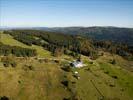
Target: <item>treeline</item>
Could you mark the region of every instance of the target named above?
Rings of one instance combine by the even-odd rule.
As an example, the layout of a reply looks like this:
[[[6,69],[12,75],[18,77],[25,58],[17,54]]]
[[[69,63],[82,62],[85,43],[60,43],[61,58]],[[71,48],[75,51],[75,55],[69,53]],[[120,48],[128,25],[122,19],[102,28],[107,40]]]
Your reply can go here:
[[[84,37],[80,35],[70,35],[61,33],[49,32],[37,30],[14,30],[10,31],[4,31],[5,34],[9,34],[13,36],[13,38],[28,45],[33,45],[31,44],[39,45],[52,52],[52,54],[57,56],[58,55],[65,54],[75,56],[79,56],[81,54],[88,56],[89,56],[94,59],[96,59],[98,56],[98,50],[99,48],[112,53],[113,54],[117,54],[126,58],[128,56],[132,57],[133,55],[133,47],[130,47],[124,44],[111,42],[112,41],[100,41],[92,40],[87,37]],[[47,42],[42,42],[42,41],[46,41]]]
[[[110,40],[116,42],[122,43],[126,43],[128,45],[133,46],[133,28],[127,28],[111,27],[99,27],[95,26],[97,27],[74,27],[58,28],[50,28],[49,30],[54,32],[57,31],[55,32],[60,32],[68,34],[81,34],[79,35],[87,37],[91,38],[90,37],[97,40],[101,41],[102,40],[106,41]]]
[[[40,40],[39,40],[34,37],[32,37],[34,36],[26,33],[28,32],[23,32],[19,31],[21,32],[17,31],[4,31],[5,34],[9,34],[13,36],[13,38],[27,45],[31,46],[32,44],[39,45],[41,44]]]
[[[104,50],[109,52],[113,54],[117,54],[123,57],[128,58],[132,58],[133,56],[133,47],[126,45],[127,44],[118,43],[110,41],[95,41],[94,44],[95,47],[98,48],[102,48]]]
[[[91,56],[93,53],[93,55],[96,54],[95,50],[92,44],[88,39],[83,38],[79,36],[70,35],[57,33],[53,32],[48,32],[36,30],[14,30],[10,31],[4,31],[5,34],[9,34],[13,36],[14,38],[15,39],[19,41],[24,43],[25,44],[30,45],[34,44],[39,45],[52,52],[53,55],[57,55],[66,54],[74,56],[78,56],[79,54],[83,54],[87,56]],[[40,42],[43,40],[47,42],[47,43]],[[38,39],[34,38],[37,37]],[[72,52],[69,52],[70,51]]]
[[[18,57],[32,57],[37,55],[36,50],[33,49],[23,48],[17,46],[13,46],[5,45],[1,43],[0,44],[0,56],[7,56],[11,54],[12,54]]]

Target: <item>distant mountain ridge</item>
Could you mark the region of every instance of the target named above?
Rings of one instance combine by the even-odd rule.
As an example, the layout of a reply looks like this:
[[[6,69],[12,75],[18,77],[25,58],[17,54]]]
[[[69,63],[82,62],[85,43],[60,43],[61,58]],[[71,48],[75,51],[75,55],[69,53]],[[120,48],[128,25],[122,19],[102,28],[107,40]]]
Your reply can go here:
[[[28,29],[41,30],[53,32],[57,32],[66,34],[79,35],[80,35],[91,38],[95,40],[109,40],[115,42],[124,43],[130,45],[128,46],[133,46],[133,28],[128,28],[112,27],[113,26],[103,27],[96,26],[92,27],[55,27],[51,28],[47,27],[14,27],[10,28],[12,27],[7,28],[9,27],[4,28],[0,28],[0,30],[4,30],[19,29],[17,30],[22,29]]]
[[[110,40],[116,42],[125,43],[129,45],[133,46],[133,28],[127,28],[111,27],[67,27],[65,28],[51,28],[50,32],[51,31],[58,32],[69,34],[77,35],[81,35],[83,36],[92,38],[96,40]]]

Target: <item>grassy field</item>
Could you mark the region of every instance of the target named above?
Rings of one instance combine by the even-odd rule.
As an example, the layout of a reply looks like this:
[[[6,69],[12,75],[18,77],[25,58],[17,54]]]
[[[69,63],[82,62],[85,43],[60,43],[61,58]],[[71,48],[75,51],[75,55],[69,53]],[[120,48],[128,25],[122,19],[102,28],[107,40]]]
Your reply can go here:
[[[25,48],[29,48],[36,49],[39,57],[51,57],[51,53],[48,51],[44,49],[43,48],[43,47],[35,45],[29,46],[22,43],[12,38],[14,37],[10,36],[12,35],[6,34],[1,33],[1,40],[0,41],[4,44],[14,46],[19,46]]]
[[[62,66],[69,63],[66,61],[70,61],[74,59],[73,58],[65,55],[62,56],[57,58],[52,56],[50,52],[46,50],[39,46],[34,45],[30,46],[28,46],[12,38],[12,36],[5,34],[1,34],[1,42],[8,45],[25,47],[26,48],[32,48],[36,49],[39,57],[43,57],[48,59],[48,61],[40,61],[34,58],[19,58],[11,57],[12,59],[13,60],[17,62],[17,66],[15,68],[9,67],[4,67],[2,62],[0,60],[0,96],[6,96],[10,98],[10,100],[63,100],[63,98],[68,98],[75,94],[76,94],[78,99],[81,100],[133,100],[133,74],[132,70],[133,66],[132,67],[133,62],[129,62],[118,56],[107,53],[100,57],[96,60],[90,60],[88,57],[84,56],[81,57],[83,61],[86,65],[85,67],[79,69],[75,68],[72,68],[72,72],[66,72],[62,70]],[[63,81],[65,76],[69,82],[68,88],[64,87],[61,83],[62,79]],[[73,75],[73,71],[78,71],[79,73],[80,79],[76,79]],[[110,64],[109,61],[110,59],[114,59],[116,60],[116,64]],[[51,60],[55,58],[61,60],[60,63],[54,62],[55,61]]]
[[[18,66],[15,68],[10,67],[6,68],[2,66],[0,66],[0,77],[1,75],[0,82],[0,96],[6,96],[10,98],[12,100],[61,100],[65,97],[69,96],[69,92],[65,90],[61,84],[60,83],[63,75],[63,71],[60,69],[59,64],[57,64],[53,62],[47,62],[49,63],[41,62],[41,63],[34,59],[31,59],[27,61],[26,59],[21,59],[15,58],[17,59],[14,59],[17,63]],[[32,69],[29,69],[28,66],[32,66]]]
[[[51,58],[56,58],[51,55],[51,51],[50,53],[49,51],[44,49],[43,47],[35,45],[29,46],[25,44],[14,39],[11,35],[7,34],[2,34],[4,33],[0,32],[1,34],[0,35],[1,37],[0,42],[2,42],[4,44],[14,46],[19,46],[25,48],[29,48],[38,50],[37,51],[38,57]],[[70,59],[68,58],[72,59],[70,57],[66,55],[62,55],[62,56],[57,58],[61,59],[63,58],[67,58]]]
[[[74,71],[78,71],[81,78],[77,80],[77,79],[73,77],[72,72],[65,72],[61,69],[61,65],[52,61],[46,62],[39,62],[39,61],[32,58],[27,60],[26,58],[21,59],[15,58],[17,59],[13,59],[17,62],[17,67],[15,68],[10,67],[6,68],[1,64],[0,69],[0,77],[1,75],[0,82],[0,87],[1,85],[0,92],[0,96],[4,95],[8,97],[12,100],[52,100],[63,100],[63,98],[71,96],[70,92],[64,88],[61,82],[63,79],[64,73],[66,73],[66,75],[70,82],[75,82],[75,84],[74,85],[70,85],[69,87],[72,91],[75,90],[77,94],[79,99],[86,100],[95,100],[99,99],[104,98],[104,100],[132,100],[133,86],[133,73],[128,71],[124,69],[118,68],[117,66],[113,66],[107,63],[100,62],[96,61],[95,60],[93,64],[89,64],[91,63],[85,61],[87,65],[86,67],[79,69],[73,68]],[[28,69],[28,66],[32,66],[32,69]],[[116,79],[111,76],[117,76],[118,78]]]
[[[93,60],[93,64],[92,64],[88,62],[92,62],[92,61],[88,59],[84,59],[84,61],[87,65],[86,67],[79,69],[73,69],[75,72],[75,70],[79,72],[80,78],[79,80],[75,80],[72,76],[73,75],[69,75],[72,77],[70,77],[71,81],[75,81],[76,83],[76,89],[78,96],[79,99],[86,100],[132,100],[133,98],[133,73],[120,67],[121,66],[109,64],[108,62],[103,62],[103,59],[101,58],[97,59],[99,60],[94,61]],[[117,76],[117,78],[114,78],[114,76]]]

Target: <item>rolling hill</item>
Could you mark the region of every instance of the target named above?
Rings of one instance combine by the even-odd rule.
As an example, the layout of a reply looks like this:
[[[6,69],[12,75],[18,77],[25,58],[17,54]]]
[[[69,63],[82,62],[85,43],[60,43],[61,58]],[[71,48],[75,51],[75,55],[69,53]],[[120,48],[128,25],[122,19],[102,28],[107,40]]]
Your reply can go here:
[[[44,29],[45,30],[56,32],[67,33],[65,34],[81,35],[86,37],[92,38],[96,40],[110,40],[112,41],[122,43],[120,42],[133,46],[133,28],[126,28],[110,27],[65,27],[63,28],[54,28]],[[37,28],[39,29],[43,29],[44,28]]]
[[[22,27],[18,28],[12,27],[1,28],[0,30],[14,30],[12,29],[21,30],[39,30],[53,32],[65,33],[66,34],[79,35],[94,39],[95,40],[101,40],[99,41],[105,40],[109,40],[114,42],[123,43],[124,43],[130,46],[133,46],[133,28],[129,28],[113,27],[114,26],[102,27],[96,26],[94,27],[51,27],[53,28],[45,27]]]
[[[127,60],[120,56],[115,54],[111,54],[110,52],[102,51],[104,55],[100,55],[97,59],[94,60],[87,56],[81,54],[81,59],[86,66],[82,68],[75,68],[70,66],[70,61],[71,62],[77,59],[70,55],[63,55],[58,57],[51,55],[51,51],[49,51],[42,46],[44,45],[39,45],[31,44],[33,45],[28,45],[22,42],[17,38],[15,39],[13,35],[1,33],[1,38],[0,42],[6,45],[14,46],[18,46],[24,48],[36,49],[38,56],[32,57],[17,57],[13,55],[9,55],[5,58],[12,62],[16,62],[16,67],[12,67],[12,63],[9,67],[4,67],[3,56],[0,56],[0,93],[0,98],[5,97],[9,98],[9,100],[54,100],[76,100],[74,99],[81,100],[132,100],[133,96],[132,94],[133,92],[133,62]],[[73,38],[70,36],[62,35],[56,38],[64,39],[68,39],[72,40]],[[55,43],[57,42],[55,37],[53,37],[52,41],[47,41],[44,43]],[[75,70],[79,73],[80,79],[77,79],[74,75]],[[84,42],[85,38],[78,37],[83,45],[84,44],[89,41]],[[115,59],[116,63],[112,64],[109,60]],[[43,35],[43,39],[47,40],[47,36]],[[70,70],[66,70],[63,68],[70,68]],[[52,34],[51,32],[46,34]],[[35,37],[37,39],[41,37]]]

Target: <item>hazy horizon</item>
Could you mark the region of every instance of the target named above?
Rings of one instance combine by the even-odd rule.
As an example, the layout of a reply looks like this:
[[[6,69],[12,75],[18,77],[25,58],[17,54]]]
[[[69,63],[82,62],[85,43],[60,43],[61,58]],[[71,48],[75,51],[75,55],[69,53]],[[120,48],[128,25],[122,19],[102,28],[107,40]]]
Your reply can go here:
[[[107,27],[120,28],[133,28],[133,27],[127,27],[113,26],[59,26],[55,27],[57,26],[52,27],[51,25],[51,27],[49,26],[50,27],[44,26],[0,26],[1,29],[5,29],[8,28],[6,29],[11,28],[19,28],[17,29],[22,28],[67,28],[71,27],[69,28],[74,27],[76,28],[81,27],[85,28],[96,27],[106,27],[109,28]]]
[[[0,3],[0,27],[72,27],[80,27],[78,26],[84,27],[101,26],[99,27],[106,26],[121,27],[125,27],[132,28],[133,26],[133,19],[132,21],[133,15],[133,1],[131,0],[109,0],[111,1],[105,0],[56,0],[20,0],[1,0]]]

